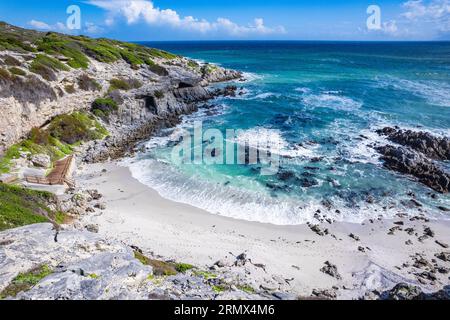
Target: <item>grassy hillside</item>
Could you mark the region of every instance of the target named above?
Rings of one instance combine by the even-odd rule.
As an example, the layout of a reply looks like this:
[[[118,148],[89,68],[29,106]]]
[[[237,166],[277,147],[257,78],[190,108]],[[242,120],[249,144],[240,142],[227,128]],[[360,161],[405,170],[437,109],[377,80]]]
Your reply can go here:
[[[52,32],[41,32],[19,28],[0,21],[0,51],[7,50],[15,51],[24,54],[29,53],[38,54],[32,64],[32,71],[39,73],[41,69],[64,70],[68,68],[86,68],[90,65],[88,57],[104,63],[111,63],[120,60],[124,60],[136,69],[144,65],[161,70],[159,65],[154,61],[159,59],[170,60],[177,58],[177,56],[167,52],[130,43],[101,38],[95,39],[84,36],[73,36]],[[59,59],[48,59],[41,55],[44,53]],[[3,61],[4,64],[8,64],[8,61]]]
[[[54,211],[49,208],[49,203],[56,202],[55,196],[50,193],[30,190],[19,187],[6,185],[0,183],[0,231],[36,223],[48,222],[50,220],[57,222],[63,222],[65,215]]]

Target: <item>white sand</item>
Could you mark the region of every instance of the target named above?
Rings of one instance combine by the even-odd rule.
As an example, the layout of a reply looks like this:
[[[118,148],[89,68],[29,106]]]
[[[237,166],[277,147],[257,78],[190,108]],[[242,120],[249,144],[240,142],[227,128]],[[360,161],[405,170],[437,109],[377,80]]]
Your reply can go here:
[[[369,289],[377,289],[386,288],[404,280],[417,284],[417,279],[412,268],[396,269],[405,262],[412,264],[411,256],[417,253],[422,253],[430,260],[434,258],[434,254],[445,250],[435,243],[436,239],[450,244],[450,223],[445,221],[433,221],[427,224],[436,234],[434,238],[427,239],[422,243],[417,240],[417,236],[409,236],[405,231],[398,231],[393,235],[387,235],[388,229],[394,226],[393,221],[404,221],[403,229],[411,226],[415,228],[419,236],[423,234],[423,221],[410,222],[407,218],[365,224],[325,223],[321,225],[322,229],[328,228],[331,234],[321,237],[314,233],[307,225],[295,226],[275,226],[230,219],[208,213],[197,208],[164,199],[157,192],[135,180],[127,168],[111,164],[97,164],[83,167],[78,174],[77,182],[82,188],[98,189],[107,205],[106,210],[86,218],[86,222],[99,224],[101,234],[119,239],[131,245],[137,245],[146,252],[152,252],[165,258],[193,264],[202,268],[210,267],[219,260],[246,252],[253,262],[266,265],[267,274],[250,274],[254,281],[263,283],[269,277],[288,279],[287,289],[294,293],[309,296],[313,288],[328,289],[334,286],[339,287],[339,297],[357,297],[360,293]],[[339,281],[319,271],[327,260],[336,265],[344,280]],[[439,280],[433,285],[429,284],[421,287],[430,290],[435,290],[450,282],[447,275],[439,275]],[[358,242],[349,237],[350,232],[358,235],[362,240]],[[371,248],[364,253],[357,250],[359,246]],[[414,245],[406,245],[405,241],[410,239]],[[101,172],[106,168],[107,173]]]

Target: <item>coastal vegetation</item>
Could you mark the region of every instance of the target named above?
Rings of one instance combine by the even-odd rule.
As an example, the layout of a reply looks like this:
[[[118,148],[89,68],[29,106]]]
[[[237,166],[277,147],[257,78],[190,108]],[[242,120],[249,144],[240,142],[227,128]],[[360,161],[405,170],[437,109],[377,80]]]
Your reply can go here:
[[[55,201],[55,197],[52,193],[31,190],[12,185],[0,184],[0,231],[23,226],[31,224],[47,222],[50,220],[61,223],[65,221],[65,215],[62,213],[53,211],[49,207],[49,203]]]
[[[53,273],[52,269],[47,265],[44,264],[29,271],[24,273],[21,273],[16,277],[13,280],[0,294],[0,299],[4,299],[8,297],[15,297],[21,292],[28,291],[36,285],[43,279]]]
[[[106,137],[108,134],[107,130],[97,121],[92,116],[85,112],[73,112],[75,113],[61,115],[56,117],[50,122],[46,128],[33,128],[30,133],[27,139],[14,145],[7,149],[2,159],[0,159],[0,173],[6,173],[10,171],[12,163],[15,159],[19,159],[24,155],[46,154],[54,161],[58,160],[72,153],[74,148],[81,143]]]
[[[102,119],[106,120],[109,115],[113,112],[118,110],[118,105],[112,98],[106,97],[108,98],[99,98],[94,101],[91,108],[92,113],[98,117]]]
[[[146,47],[136,44],[102,38],[98,39],[94,39],[84,36],[76,36],[66,35],[54,32],[43,33],[31,30],[14,27],[4,22],[0,22],[0,50],[11,50],[22,54],[29,53],[37,53],[36,57],[30,66],[29,70],[42,76],[47,80],[55,80],[53,72],[60,71],[66,71],[70,68],[79,69],[87,69],[91,63],[91,59],[106,63],[112,63],[122,60],[129,64],[134,69],[138,69],[144,65],[148,66],[151,70],[160,75],[168,75],[167,70],[158,64],[156,60],[172,60],[178,58],[178,56],[161,50]],[[13,66],[20,66],[22,62],[11,56],[7,56],[3,57],[3,64]]]

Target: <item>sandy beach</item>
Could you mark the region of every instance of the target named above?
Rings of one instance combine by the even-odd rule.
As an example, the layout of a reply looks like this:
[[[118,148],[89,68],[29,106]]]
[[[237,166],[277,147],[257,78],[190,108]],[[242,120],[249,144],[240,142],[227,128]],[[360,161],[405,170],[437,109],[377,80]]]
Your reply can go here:
[[[419,217],[402,217],[392,220],[367,221],[361,224],[317,222],[319,227],[313,231],[311,225],[287,226],[268,225],[231,219],[212,214],[191,206],[163,199],[157,192],[135,180],[128,169],[113,163],[102,164],[84,165],[79,168],[77,175],[78,187],[85,189],[97,189],[103,196],[106,208],[84,217],[81,222],[98,224],[101,235],[118,239],[129,245],[137,246],[147,254],[167,260],[181,261],[205,269],[211,268],[217,261],[234,261],[236,256],[245,253],[251,262],[251,266],[237,267],[230,264],[229,269],[246,277],[253,286],[273,290],[280,290],[302,296],[310,296],[313,289],[324,290],[334,288],[339,298],[357,298],[369,291],[390,289],[400,281],[418,285],[431,292],[438,290],[449,283],[448,263],[438,259],[434,256],[445,250],[444,246],[450,242],[450,221],[432,221]],[[327,261],[336,266],[337,275],[332,276],[322,269]],[[442,272],[434,273],[432,277],[427,276],[427,264],[442,268]]]

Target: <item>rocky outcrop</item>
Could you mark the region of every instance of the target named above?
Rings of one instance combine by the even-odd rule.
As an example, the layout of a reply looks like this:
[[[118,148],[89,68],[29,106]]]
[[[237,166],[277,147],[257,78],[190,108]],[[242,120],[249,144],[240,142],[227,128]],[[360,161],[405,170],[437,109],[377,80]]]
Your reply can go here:
[[[111,119],[106,119],[113,134],[121,129],[126,134],[135,135],[134,131],[148,131],[147,122],[160,120],[165,121],[169,118],[192,112],[193,108],[192,104],[207,100],[216,94],[205,88],[212,83],[240,79],[242,73],[209,64],[201,65],[189,59],[155,49],[105,39],[101,44],[94,39],[87,40],[82,37],[71,37],[60,34],[31,31],[0,23],[0,36],[20,37],[14,41],[23,47],[0,51],[0,104],[2,108],[2,117],[0,117],[0,156],[10,146],[26,136],[32,128],[45,126],[48,121],[58,115],[80,110],[90,110],[94,100],[107,95],[115,100],[120,108]],[[40,47],[42,41],[59,46],[63,43],[69,45],[58,54]],[[120,55],[103,57],[101,51],[91,51],[90,46],[106,46]],[[124,81],[126,86],[114,87],[111,80]],[[75,53],[78,61],[71,60]],[[69,57],[63,55],[70,51]],[[11,71],[12,63],[16,69]]]
[[[253,292],[250,287],[233,283],[235,277],[227,273],[222,273],[218,270],[210,271],[191,270],[161,277],[155,267],[145,264],[136,257],[137,248],[132,248],[120,242],[103,238],[95,233],[73,229],[56,231],[51,224],[36,224],[0,233],[0,297],[8,299],[43,300],[110,300],[186,299],[237,299],[277,299],[269,294]],[[28,287],[18,285],[14,288],[17,279],[39,268],[47,271]],[[159,267],[165,262],[159,262]]]
[[[377,151],[382,155],[381,158],[384,162],[384,166],[389,169],[403,174],[407,174],[415,177],[422,183],[428,186],[434,190],[441,193],[445,193],[449,192],[450,186],[450,175],[436,163],[428,159],[423,155],[404,147],[396,147],[389,145],[386,146],[378,147]]]
[[[385,136],[392,142],[408,147],[423,154],[430,159],[441,160],[450,160],[450,139],[446,137],[437,137],[427,132],[414,131],[410,130],[403,130],[396,128],[387,127],[376,131],[379,134]]]
[[[404,283],[398,283],[395,287],[388,291],[384,292],[379,295],[379,299],[384,300],[450,300],[450,288],[448,285],[441,290],[433,293],[426,293],[422,291],[422,289],[416,286]]]

